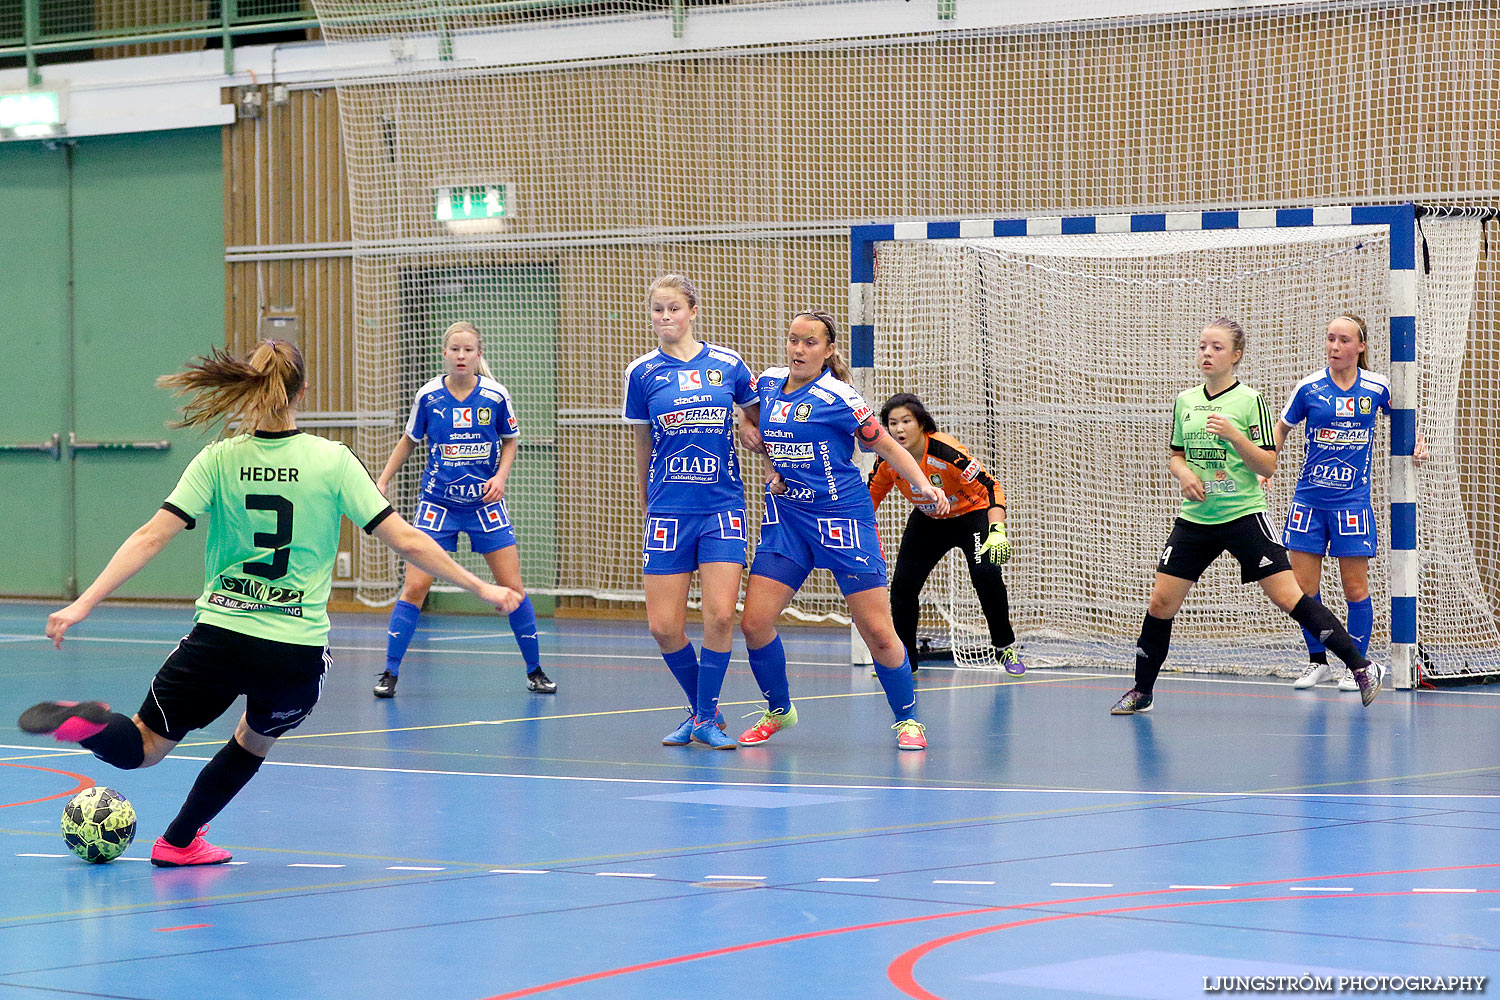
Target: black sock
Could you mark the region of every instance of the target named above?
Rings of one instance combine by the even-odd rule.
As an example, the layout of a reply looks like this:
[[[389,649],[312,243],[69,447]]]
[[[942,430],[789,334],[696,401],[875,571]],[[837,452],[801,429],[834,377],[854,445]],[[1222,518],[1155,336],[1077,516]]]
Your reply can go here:
[[[1309,663],[1314,664],[1327,665],[1327,657],[1326,650],[1321,650],[1314,653],[1309,653]]]
[[[1173,619],[1159,619],[1148,614],[1144,618],[1142,629],[1137,640],[1134,689],[1146,695],[1150,695],[1168,652]]]
[[[111,713],[105,729],[95,735],[80,741],[80,745],[92,752],[99,759],[118,768],[128,770],[139,768],[144,760],[144,744],[141,733],[131,718],[119,713]]]
[[[1368,666],[1370,661],[1360,653],[1353,639],[1338,619],[1318,601],[1304,595],[1289,614],[1304,628],[1322,641],[1324,645],[1349,667],[1358,669]]]
[[[233,737],[201,771],[179,813],[162,836],[173,847],[184,848],[190,845],[201,827],[215,817],[254,776],[264,760],[242,747]]]

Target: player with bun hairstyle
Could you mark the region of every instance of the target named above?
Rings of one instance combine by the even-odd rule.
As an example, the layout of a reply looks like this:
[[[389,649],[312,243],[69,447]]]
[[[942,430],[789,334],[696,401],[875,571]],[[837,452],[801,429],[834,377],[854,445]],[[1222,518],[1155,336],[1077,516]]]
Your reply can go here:
[[[735,447],[735,406],[744,412],[741,436],[749,449],[760,450],[756,380],[741,356],[731,349],[698,340],[695,331],[700,296],[692,281],[677,273],[658,278],[648,289],[647,304],[658,347],[632,361],[625,373],[622,419],[632,427],[637,473],[637,496],[645,523],[642,560],[648,627],[666,664],[688,700],[687,718],[661,741],[666,746],[704,745],[717,750],[735,750],[736,742],[726,735],[718,702],[731,655],[735,613],[746,556],[744,488]],[[703,628],[701,658],[688,639],[685,628],[692,573],[699,571]]]
[[[151,849],[151,863],[163,867],[221,864],[232,856],[203,839],[211,821],[253,777],[278,737],[299,726],[315,706],[329,663],[327,605],[339,543],[341,518],[346,516],[408,560],[462,587],[499,611],[512,611],[524,596],[516,590],[483,582],[452,560],[429,538],[394,513],[363,467],[343,445],[297,430],[295,413],[307,380],[303,359],[295,344],[267,339],[242,360],[218,349],[157,383],[189,396],[179,427],[238,423],[237,433],[202,448],[158,511],[125,541],[81,597],[49,617],[45,634],[60,648],[68,631],[148,563],[179,533],[207,515],[206,588],[196,604],[195,625],[159,669],[138,712],[131,718],[98,701],[39,703],[20,715],[21,730],[79,744],[107,763],[125,770],[156,765],[193,730],[206,727],[245,694],[247,705],[233,736],[201,771],[180,811]]]
[[[460,320],[446,329],[441,346],[446,373],[425,383],[416,394],[405,429],[375,483],[385,496],[391,479],[424,438],[428,451],[414,523],[448,552],[456,552],[459,533],[468,534],[471,550],[483,556],[497,584],[522,591],[518,543],[504,500],[507,481],[517,454],[520,430],[510,393],[492,374],[484,358],[479,332],[473,324]],[[401,666],[434,577],[417,566],[408,565],[402,592],[390,615],[386,664],[374,687],[375,697],[390,698],[395,694]],[[527,596],[507,618],[525,663],[527,688],[534,693],[554,694],[558,686],[542,671],[535,610]]]
[[[915,504],[905,526],[889,588],[892,618],[914,672],[918,665],[916,642],[921,590],[938,562],[952,549],[962,552],[988,625],[997,659],[1007,672],[1016,676],[1026,671],[1015,645],[1016,637],[1010,620],[1007,588],[1000,567],[1011,558],[1011,544],[1006,532],[1006,498],[1003,488],[955,438],[941,432],[920,399],[906,392],[893,395],[880,410],[880,421],[892,438],[918,462],[926,478],[949,498],[950,509],[946,516],[937,516],[930,505],[917,499],[906,481],[883,459],[878,460],[869,477],[869,489],[876,510],[893,487]]]
[[[895,718],[898,748],[913,751],[926,749],[925,727],[916,719],[917,698],[910,663],[892,620],[884,561],[871,496],[854,461],[855,442],[879,454],[910,486],[912,499],[945,517],[950,501],[930,484],[916,460],[886,432],[868,404],[848,382],[849,370],[838,351],[836,322],[824,311],[806,311],[795,314],[787,332],[787,366],[767,370],[758,380],[761,436],[773,471],[768,486],[761,537],[751,569],[741,626],[752,671],[768,704],[757,723],[739,737],[740,746],[756,746],[799,721],[790,697],[785,654],[775,624],[814,567],[829,568],[846,600],[854,623],[871,652],[877,674]]]
[[[1377,532],[1370,491],[1371,450],[1378,416],[1391,413],[1391,385],[1385,376],[1367,370],[1367,330],[1363,317],[1344,312],[1328,323],[1325,338],[1326,368],[1309,375],[1296,385],[1275,426],[1274,435],[1278,450],[1297,424],[1305,422],[1306,453],[1281,538],[1301,590],[1319,602],[1324,554],[1336,557],[1348,613],[1347,629],[1362,654],[1367,653],[1374,617],[1368,582],[1368,563],[1377,550]],[[1303,635],[1309,654],[1308,666],[1292,685],[1298,689],[1309,688],[1332,676],[1324,642],[1304,628]],[[1345,673],[1339,682],[1339,690],[1359,690],[1353,674]],[[1426,444],[1419,435],[1413,455],[1418,462],[1426,457]]]
[[[1240,323],[1222,317],[1209,322],[1200,335],[1196,358],[1206,381],[1177,395],[1168,462],[1183,494],[1181,509],[1158,563],[1149,606],[1136,644],[1135,685],[1113,705],[1111,714],[1130,715],[1151,709],[1154,685],[1168,652],[1173,618],[1202,572],[1227,549],[1240,563],[1242,583],[1258,583],[1273,602],[1305,628],[1325,636],[1324,644],[1350,666],[1367,707],[1380,691],[1381,677],[1333,615],[1299,588],[1285,549],[1277,542],[1266,515],[1266,498],[1259,479],[1272,476],[1277,461],[1271,414],[1259,392],[1240,383],[1235,373],[1246,347],[1246,334]]]

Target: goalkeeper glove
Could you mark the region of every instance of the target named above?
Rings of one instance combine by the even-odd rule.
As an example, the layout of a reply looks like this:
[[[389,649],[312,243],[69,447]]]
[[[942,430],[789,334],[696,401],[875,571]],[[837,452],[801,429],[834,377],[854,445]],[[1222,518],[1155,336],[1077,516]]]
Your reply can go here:
[[[991,563],[996,566],[1002,566],[1010,559],[1012,551],[1011,543],[1006,534],[1004,522],[995,522],[990,525],[987,537],[980,549],[980,556],[988,558]]]

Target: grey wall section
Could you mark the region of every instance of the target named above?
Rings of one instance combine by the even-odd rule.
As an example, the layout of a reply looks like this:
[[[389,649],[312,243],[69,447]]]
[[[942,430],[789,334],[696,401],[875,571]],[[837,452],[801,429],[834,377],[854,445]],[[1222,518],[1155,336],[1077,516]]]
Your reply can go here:
[[[21,317],[0,316],[0,337],[29,344],[30,389],[39,410],[59,414],[55,430],[83,441],[126,442],[168,440],[169,451],[82,451],[57,463],[10,456],[0,460],[0,493],[8,507],[53,475],[63,481],[37,516],[38,530],[20,543],[25,555],[0,571],[0,593],[62,595],[72,574],[85,587],[128,533],[151,516],[205,438],[198,434],[166,429],[176,409],[172,397],[154,387],[154,379],[224,340],[222,131],[215,128],[80,139],[72,149],[71,177],[62,152],[34,144],[0,146],[0,207],[15,199],[10,180],[28,178],[35,191],[26,227],[0,234],[7,257],[34,262],[32,280],[0,275],[0,295],[21,294],[29,304]],[[118,593],[136,597],[190,597],[202,588],[202,536],[184,535]],[[53,433],[45,427],[15,426],[9,416],[0,419],[0,441]],[[71,549],[74,563],[58,578],[52,548]],[[73,282],[71,352],[68,343],[70,245]],[[0,385],[13,390],[14,372]],[[71,182],[71,241],[67,208]]]

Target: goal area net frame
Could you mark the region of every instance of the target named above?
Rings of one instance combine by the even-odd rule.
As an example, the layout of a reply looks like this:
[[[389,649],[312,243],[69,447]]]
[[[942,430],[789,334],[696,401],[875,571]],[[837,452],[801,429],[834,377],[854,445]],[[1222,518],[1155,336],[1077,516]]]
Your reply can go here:
[[[896,359],[882,358],[886,342],[881,318],[891,307],[877,281],[883,259],[905,245],[920,244],[941,250],[955,241],[983,241],[986,246],[1003,248],[1010,238],[1053,238],[1063,258],[1067,239],[1199,232],[1211,243],[1217,234],[1243,239],[1305,238],[1289,231],[1333,232],[1335,227],[1371,227],[1384,234],[1386,315],[1369,317],[1372,341],[1383,327],[1379,366],[1389,378],[1392,394],[1386,483],[1381,552],[1371,569],[1371,592],[1384,591],[1389,603],[1376,602],[1377,636],[1388,636],[1391,680],[1397,688],[1413,688],[1419,681],[1418,610],[1420,559],[1418,549],[1418,480],[1413,457],[1417,441],[1418,358],[1417,353],[1419,241],[1418,221],[1427,209],[1407,204],[1153,212],[867,224],[850,226],[849,360],[856,382],[875,408],[926,360],[921,351]],[[947,571],[949,596],[932,599],[932,580],[924,592],[924,626],[935,615],[951,631],[955,660],[972,665],[992,665],[994,655],[959,559],[950,554],[935,576]],[[1163,386],[1159,449],[1122,458],[1135,461],[1163,480],[1168,478],[1166,455],[1172,399],[1193,382],[1185,357],[1178,381]],[[1008,480],[1003,441],[967,440],[959,439],[994,472],[1008,492],[1011,515],[1034,500]],[[1116,622],[1108,638],[1108,666],[1129,668],[1129,649],[1146,605],[1142,598],[1132,628]],[[1297,466],[1279,462],[1275,493],[1269,498],[1271,522],[1278,528],[1300,467],[1300,447],[1296,448]],[[1176,509],[1160,503],[1162,516],[1137,528],[1159,550]],[[1218,313],[1162,317],[1195,343],[1198,330]],[[1016,538],[1016,560],[1049,559],[1050,552],[1032,547],[1033,538],[1023,531]],[[1283,616],[1282,652],[1301,648],[1301,636],[1292,620]],[[924,399],[942,429],[952,412],[941,398]],[[1259,602],[1270,614],[1281,615],[1254,586],[1244,589],[1243,602]],[[894,566],[895,547],[887,510],[881,511],[888,556]],[[854,662],[868,662],[868,650],[851,629]],[[978,655],[959,656],[962,631],[982,650]],[[1018,620],[1017,633],[1030,662],[1033,636]],[[1298,331],[1321,354],[1321,327]],[[1128,570],[1150,585],[1151,567],[1144,562]],[[1089,655],[1075,661],[1064,657],[1041,665],[1091,665]],[[1018,593],[1013,583],[1011,600],[1021,607],[1038,596]],[[1119,352],[1105,351],[1103,370],[1120,363]],[[1268,395],[1267,403],[1278,416],[1286,400]],[[1372,482],[1383,457],[1378,442],[1372,460]],[[1322,322],[1348,308],[1329,303]],[[1235,645],[1242,638],[1226,628],[1222,642]],[[1277,664],[1282,675],[1299,665],[1295,659]],[[1257,351],[1256,329],[1250,328],[1249,358]],[[1371,653],[1378,662],[1387,658],[1372,640]],[[1288,444],[1302,439],[1300,426],[1288,436]],[[954,606],[966,589],[967,611]],[[934,322],[923,336],[943,336]],[[1091,617],[1084,607],[1076,617],[1087,624]],[[1086,374],[1058,371],[1060,380]],[[1324,576],[1324,600],[1329,599],[1329,576]],[[969,361],[981,364],[969,344]]]

